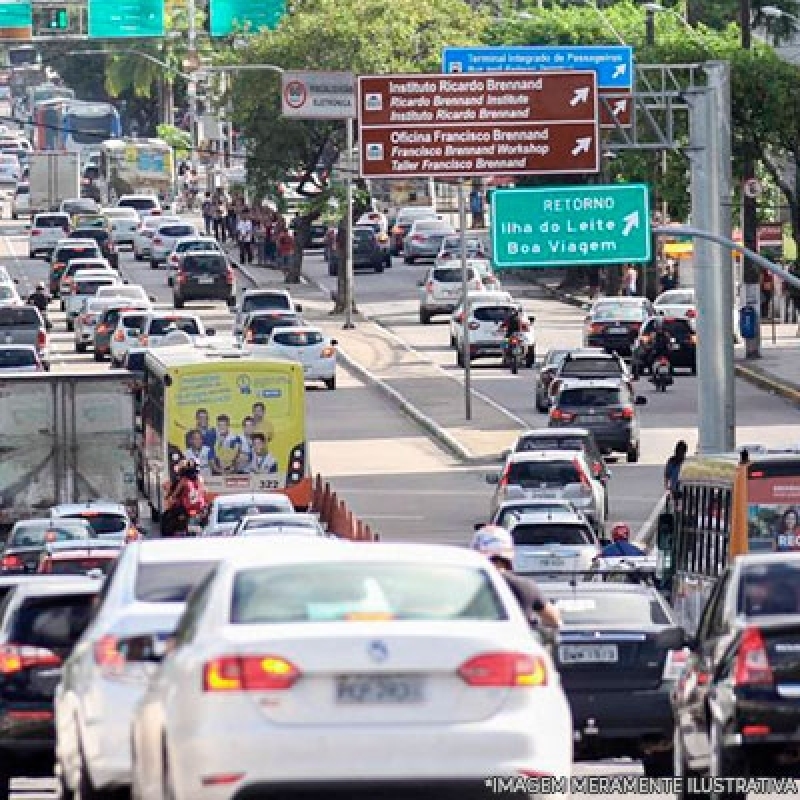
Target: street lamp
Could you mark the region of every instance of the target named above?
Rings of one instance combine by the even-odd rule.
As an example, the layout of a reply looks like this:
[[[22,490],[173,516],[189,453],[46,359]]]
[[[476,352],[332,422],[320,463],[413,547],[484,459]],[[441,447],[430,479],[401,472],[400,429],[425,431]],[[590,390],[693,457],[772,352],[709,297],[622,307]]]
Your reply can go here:
[[[797,24],[800,24],[800,17],[796,16],[773,5],[765,5],[767,6],[762,6],[760,10],[763,15],[769,18],[776,19],[785,18]]]
[[[704,48],[706,47],[706,44],[686,18],[674,10],[663,6],[659,3],[653,2],[649,2],[642,5],[648,15],[652,15],[659,13],[665,13],[675,17],[680,21],[694,40]]]
[[[583,4],[589,7],[601,21],[605,27],[607,27],[621,45],[627,45],[627,43],[624,39],[593,0],[578,0]]]

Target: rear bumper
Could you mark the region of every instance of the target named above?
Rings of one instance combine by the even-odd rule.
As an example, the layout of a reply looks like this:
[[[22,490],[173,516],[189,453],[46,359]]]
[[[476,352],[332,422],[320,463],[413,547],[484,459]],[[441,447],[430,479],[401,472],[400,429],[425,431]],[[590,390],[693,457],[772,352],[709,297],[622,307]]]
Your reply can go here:
[[[636,444],[636,437],[632,428],[628,426],[617,430],[599,429],[591,426],[587,426],[593,433],[598,446],[602,450],[609,450],[615,452],[626,452],[630,446]]]
[[[420,305],[420,310],[432,314],[452,314],[457,306],[457,301],[441,301],[437,302],[422,302]]]
[[[175,296],[184,300],[226,300],[234,296],[234,290],[231,286],[226,284],[224,287],[216,285],[200,286],[182,286],[175,292]]]
[[[586,347],[597,347],[605,349],[611,352],[615,352],[622,356],[631,356],[634,339],[630,338],[588,335],[586,341]]]

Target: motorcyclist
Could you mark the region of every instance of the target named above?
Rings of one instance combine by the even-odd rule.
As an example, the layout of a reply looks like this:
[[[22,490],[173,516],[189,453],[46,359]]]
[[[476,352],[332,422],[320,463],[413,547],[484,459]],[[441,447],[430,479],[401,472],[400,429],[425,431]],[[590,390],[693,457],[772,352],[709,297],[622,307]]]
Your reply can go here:
[[[203,517],[208,507],[205,486],[195,461],[189,459],[178,463],[176,470],[176,478],[172,483],[165,499],[168,512],[163,515],[169,518],[168,531],[164,529],[166,520],[162,519],[162,536],[187,534],[189,524],[192,517]]]
[[[51,298],[48,294],[44,283],[41,282],[37,284],[34,292],[27,298],[27,303],[36,307],[42,315],[46,315],[47,309]]]
[[[621,522],[617,522],[612,528],[611,534],[612,538],[612,543],[604,547],[600,554],[600,558],[643,557],[645,554],[641,549],[629,541],[631,533],[630,528],[627,523]]]
[[[664,325],[663,319],[657,318],[655,322],[655,330],[652,349],[653,361],[664,356],[670,359],[672,339]]]
[[[545,626],[558,629],[561,625],[561,618],[557,607],[546,599],[535,582],[528,578],[513,573],[514,544],[510,533],[504,528],[494,525],[486,525],[478,530],[473,537],[471,548],[485,555],[502,574],[507,584],[519,603],[527,618],[532,622],[536,622],[537,616]]]

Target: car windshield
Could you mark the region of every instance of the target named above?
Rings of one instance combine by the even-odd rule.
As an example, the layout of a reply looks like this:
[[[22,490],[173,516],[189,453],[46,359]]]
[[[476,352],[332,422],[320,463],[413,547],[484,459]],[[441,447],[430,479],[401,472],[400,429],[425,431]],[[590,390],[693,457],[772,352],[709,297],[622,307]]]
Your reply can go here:
[[[321,563],[310,569],[307,565],[242,569],[235,577],[231,603],[230,621],[234,624],[320,623],[347,620],[478,620],[489,621],[506,619],[507,615],[486,571],[476,568],[424,563]]]
[[[511,306],[482,306],[474,309],[473,314],[474,319],[481,322],[501,323],[506,321],[512,312]]]
[[[261,337],[270,335],[274,329],[278,327],[286,327],[291,325],[295,325],[299,321],[297,317],[266,317],[256,317],[249,322],[247,328],[255,336]]]
[[[148,210],[157,208],[159,206],[153,198],[143,197],[130,197],[121,199],[118,204],[121,207],[125,207],[132,208],[138,211]]]
[[[321,333],[314,331],[303,332],[293,331],[291,332],[279,332],[275,333],[273,340],[276,344],[295,347],[312,346],[318,345],[324,343],[324,338]]]
[[[43,521],[30,524],[22,524],[15,527],[7,543],[7,547],[43,547],[47,542],[75,540],[83,540],[90,537],[91,533],[86,525]]]
[[[622,402],[619,388],[583,387],[563,389],[559,395],[557,402],[558,406],[603,407],[618,405]]]
[[[31,306],[21,306],[19,307],[5,307],[0,310],[0,328],[36,327],[40,327],[42,323],[38,310]]]
[[[134,593],[137,600],[142,602],[163,603],[184,603],[194,588],[205,579],[217,565],[216,561],[169,562],[140,563],[137,570]]]
[[[564,360],[561,370],[561,375],[565,376],[570,375],[622,375],[622,366],[616,359],[606,358],[581,358],[579,359]]]
[[[157,336],[165,335],[174,330],[179,330],[191,335],[200,335],[201,331],[198,322],[192,318],[164,318],[151,320],[148,333]]]
[[[670,621],[663,608],[657,600],[648,594],[642,594],[626,591],[622,592],[606,591],[593,594],[582,590],[578,592],[556,594],[546,591],[548,597],[557,607],[566,626],[622,625],[633,629],[655,625],[669,625]]]
[[[242,312],[248,312],[256,310],[281,309],[291,309],[291,302],[288,296],[283,294],[264,294],[262,295],[246,295],[243,302]]]
[[[798,600],[798,586],[800,586],[800,564],[774,563],[763,565],[751,565],[743,567],[741,576],[737,601],[737,612],[746,616],[793,615],[800,613],[800,604]]]
[[[234,523],[238,522],[245,516],[256,514],[281,513],[286,511],[286,505],[258,504],[248,504],[239,506],[224,506],[220,508],[217,514],[217,522],[221,524]]]
[[[99,280],[85,281],[78,281],[75,285],[74,293],[77,295],[92,295],[96,293],[97,289],[103,286],[108,286],[113,285],[113,279],[108,279],[104,280],[100,279]]]
[[[37,362],[36,354],[33,349],[19,348],[20,349],[0,349],[0,368],[4,369],[36,366]]]
[[[442,267],[434,269],[432,278],[435,282],[449,284],[460,284],[462,281],[462,270],[459,268]],[[470,281],[474,280],[476,276],[473,268],[468,266],[468,275],[467,280]]]
[[[507,484],[527,488],[563,487],[569,484],[581,482],[581,473],[577,465],[571,461],[535,461],[531,462],[512,462],[509,468]]]
[[[219,247],[216,242],[208,241],[191,241],[187,242],[179,242],[176,246],[176,252],[193,252],[212,250],[219,250]]]
[[[664,305],[694,305],[695,300],[693,292],[689,291],[679,290],[665,293],[656,299],[655,305],[659,306]]]
[[[581,526],[549,523],[545,524],[526,524],[522,523],[515,526],[512,531],[512,537],[516,546],[541,546],[552,545],[585,546],[594,544],[589,531]]]
[[[196,232],[193,226],[185,225],[166,225],[168,226],[163,226],[158,229],[158,234],[170,237],[180,237],[192,235]]]
[[[125,532],[127,526],[127,522],[126,518],[117,513],[111,512],[83,511],[68,515],[73,518],[85,519],[89,524],[94,532],[98,535],[121,534]]]

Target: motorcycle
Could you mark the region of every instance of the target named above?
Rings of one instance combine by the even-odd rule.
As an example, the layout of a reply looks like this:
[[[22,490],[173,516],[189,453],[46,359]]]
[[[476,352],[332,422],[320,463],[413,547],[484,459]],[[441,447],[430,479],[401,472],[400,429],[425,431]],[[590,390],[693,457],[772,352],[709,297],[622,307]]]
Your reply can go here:
[[[516,375],[520,365],[524,362],[525,354],[525,350],[521,336],[516,333],[507,338],[506,345],[506,362],[510,368],[511,373]]]
[[[651,383],[655,386],[657,391],[666,392],[666,388],[673,383],[672,369],[669,356],[663,355],[656,358],[652,367],[652,375],[650,379]]]
[[[204,515],[197,513],[191,513],[188,517],[186,528],[186,537],[201,537],[204,529]]]

